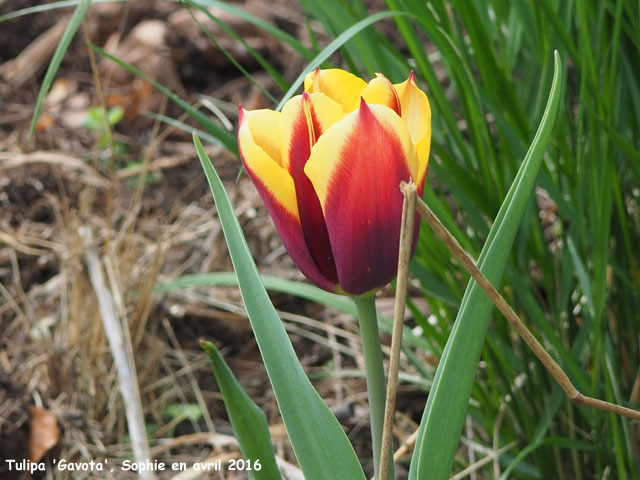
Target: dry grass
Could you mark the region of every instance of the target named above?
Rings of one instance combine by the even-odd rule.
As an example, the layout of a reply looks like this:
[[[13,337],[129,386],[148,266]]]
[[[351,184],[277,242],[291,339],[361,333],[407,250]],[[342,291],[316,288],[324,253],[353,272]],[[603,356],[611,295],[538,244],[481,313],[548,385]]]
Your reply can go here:
[[[0,438],[8,439],[27,426],[26,405],[38,401],[57,416],[62,431],[60,441],[49,457],[88,462],[103,458],[116,466],[132,455],[130,445],[124,443],[127,431],[118,378],[104,332],[96,296],[88,275],[80,227],[91,228],[103,270],[121,322],[129,327],[145,422],[157,428],[150,438],[152,457],[167,462],[193,462],[240,455],[226,419],[226,413],[205,355],[198,347],[198,338],[208,338],[221,346],[238,379],[269,416],[277,453],[284,462],[295,464],[238,292],[233,288],[192,288],[159,295],[152,290],[156,284],[184,274],[231,269],[219,223],[192,154],[185,165],[164,169],[164,179],[174,178],[174,170],[191,169],[198,185],[187,185],[187,195],[175,195],[175,203],[146,207],[158,189],[170,189],[165,181],[147,187],[137,204],[131,204],[136,193],[124,179],[112,183],[113,177],[65,153],[35,152],[4,152],[0,157],[0,175],[20,194],[37,189],[29,185],[50,181],[55,187],[43,188],[27,209],[18,209],[18,202],[10,198],[1,215],[0,273],[2,277],[0,310],[2,387],[0,391]],[[361,348],[355,322],[347,316],[282,294],[273,296],[308,372],[326,372],[329,364],[334,375],[315,382],[322,396],[342,415],[342,422],[353,427],[351,435],[367,444],[367,407],[363,379],[353,370],[362,368]],[[246,177],[235,183],[238,163],[212,148],[208,155],[216,158],[255,257],[264,272],[299,279],[300,274],[287,256],[260,201]],[[199,404],[204,417],[193,423],[162,415],[169,404]],[[113,191],[112,222],[106,220],[103,197],[109,190]],[[407,438],[416,424],[404,422],[408,430],[396,433]],[[171,149],[190,149],[189,142],[171,144]],[[112,478],[135,478],[120,472]],[[208,478],[234,478],[228,475],[212,475]],[[48,211],[43,219],[34,213]]]
[[[139,200],[124,180],[112,185],[112,178],[78,159],[60,152],[4,152],[0,158],[5,196],[1,224],[0,270],[2,277],[0,312],[2,383],[0,436],[6,440],[27,423],[26,405],[36,399],[57,416],[63,434],[51,457],[85,462],[102,457],[117,465],[132,454],[124,442],[127,427],[112,357],[105,338],[94,288],[88,277],[79,227],[91,228],[120,322],[129,327],[146,423],[158,427],[151,437],[152,453],[167,462],[180,461],[190,464],[207,458],[240,454],[229,430],[206,356],[196,345],[200,336],[214,340],[229,352],[241,380],[277,422],[276,410],[236,290],[204,288],[159,295],[152,291],[157,282],[184,274],[229,269],[224,240],[202,180],[198,188],[200,195],[177,196],[176,204],[151,210],[144,205],[158,185],[149,186]],[[255,193],[245,179],[229,185],[240,220],[248,226],[257,258],[264,258],[277,239]],[[203,419],[191,424],[162,415],[168,404],[196,403],[202,407]],[[209,155],[229,164],[227,179],[236,177],[237,164],[211,148]],[[24,195],[31,190],[40,194],[21,210],[13,195]],[[102,200],[107,191],[113,191],[111,223],[107,221]],[[281,445],[285,440],[281,429],[275,428],[275,438]],[[280,446],[281,456],[291,460],[289,448]],[[192,154],[187,168],[199,168]],[[37,187],[47,181],[55,182],[55,187]],[[180,148],[191,149],[187,141]]]

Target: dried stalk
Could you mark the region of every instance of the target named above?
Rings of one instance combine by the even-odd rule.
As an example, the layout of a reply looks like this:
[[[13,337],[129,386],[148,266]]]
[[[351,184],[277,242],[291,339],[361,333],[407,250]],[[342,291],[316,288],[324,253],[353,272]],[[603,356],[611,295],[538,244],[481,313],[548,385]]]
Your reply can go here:
[[[399,249],[398,268],[391,349],[388,377],[380,461],[380,468],[379,479],[385,479],[387,475],[395,411],[402,333],[408,277],[409,263],[410,262],[414,227],[416,194],[416,185],[412,181],[408,183],[401,183],[401,189],[404,194],[400,240]]]
[[[629,408],[584,395],[577,390],[561,367],[535,338],[502,296],[476,266],[475,260],[469,255],[439,220],[430,208],[416,194],[415,184],[402,182],[400,187],[405,197],[403,209],[397,283],[392,340],[382,441],[379,480],[386,477],[390,450],[397,389],[399,356],[400,356],[402,331],[410,255],[414,216],[407,213],[416,210],[434,231],[488,296],[563,389],[571,401],[577,404],[588,406],[627,417],[640,422],[640,412]],[[414,432],[414,438],[418,432]]]
[[[535,338],[502,296],[478,269],[474,260],[461,246],[431,210],[421,199],[417,197],[416,204],[416,209],[438,236],[443,241],[472,277],[485,292],[496,306],[551,374],[565,392],[571,401],[575,403],[592,407],[640,421],[640,412],[635,410],[584,395],[577,390],[561,367]]]
[[[118,374],[121,393],[135,461],[139,464],[145,464],[150,458],[150,452],[145,429],[144,418],[134,364],[130,362],[127,351],[131,351],[131,343],[125,341],[122,325],[117,317],[113,297],[111,292],[106,285],[100,261],[93,243],[92,233],[89,227],[80,227],[79,233],[83,240],[85,257],[90,279],[98,300],[99,308],[105,332]],[[156,477],[151,470],[141,469],[140,476],[143,480],[152,480]]]

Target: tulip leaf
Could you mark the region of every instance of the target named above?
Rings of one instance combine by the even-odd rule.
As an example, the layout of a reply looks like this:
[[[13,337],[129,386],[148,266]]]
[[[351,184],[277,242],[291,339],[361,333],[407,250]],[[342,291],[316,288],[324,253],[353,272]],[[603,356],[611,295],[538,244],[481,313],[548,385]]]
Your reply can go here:
[[[436,480],[449,478],[454,456],[459,442],[459,437],[467,412],[469,400],[493,305],[482,289],[472,280],[468,285],[456,320],[439,363],[423,416],[410,468],[409,480],[427,478]],[[538,171],[542,161],[559,106],[563,82],[559,55],[556,50],[553,81],[547,105],[536,134],[522,164],[497,216],[478,260],[479,268],[492,284],[499,286],[511,247],[532,191]]]
[[[189,134],[197,133],[197,135],[210,144],[215,145],[222,146],[220,140],[204,131],[193,127],[193,126],[168,116],[159,114],[152,112],[144,112],[144,116],[161,122],[181,130]]]
[[[351,444],[334,415],[313,387],[301,365],[278,315],[267,294],[249,250],[228,197],[220,179],[206,154],[198,137],[194,133],[194,143],[212,192],[246,309],[253,330],[288,434],[298,462],[307,480],[323,479],[332,480],[339,478],[364,479],[364,473]]]
[[[228,415],[243,456],[249,463],[252,468],[248,472],[251,478],[257,480],[271,480],[281,478],[275,459],[267,420],[265,414],[253,401],[238,382],[219,351],[211,342],[204,341],[201,345],[207,354],[210,361],[225,404]]]
[[[76,7],[58,44],[52,58],[44,77],[43,82],[40,88],[36,102],[29,131],[29,139],[33,136],[38,118],[40,114],[45,97],[50,87],[67,50],[76,32],[85,16],[87,11],[93,0],[82,0]]]
[[[261,274],[260,279],[267,290],[279,292],[305,299],[337,310],[352,316],[358,315],[354,302],[347,297],[325,291],[309,283],[281,278],[276,276]],[[176,289],[201,286],[230,286],[237,285],[237,279],[234,272],[213,272],[207,273],[184,275],[174,280],[159,284],[156,288],[158,292],[166,292]],[[417,349],[424,350],[428,349],[428,344],[422,336],[415,335],[409,327],[404,327],[403,341],[406,345]],[[383,332],[390,334],[392,329],[392,318],[378,312],[379,326]]]
[[[266,289],[296,296],[324,305],[333,307],[342,312],[355,316],[357,312],[354,303],[347,297],[325,291],[311,284],[298,281],[285,279],[270,275],[261,274],[260,278]],[[234,272],[213,272],[207,273],[184,275],[174,280],[163,283],[157,286],[158,291],[165,292],[186,287],[203,286],[237,286],[237,279]]]

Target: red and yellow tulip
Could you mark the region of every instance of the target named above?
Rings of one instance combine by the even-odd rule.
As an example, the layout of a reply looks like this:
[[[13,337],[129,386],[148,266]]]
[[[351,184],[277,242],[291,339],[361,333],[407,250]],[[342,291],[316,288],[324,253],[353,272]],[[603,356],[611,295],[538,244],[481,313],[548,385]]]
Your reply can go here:
[[[361,295],[384,286],[396,276],[403,195],[399,189],[399,182],[413,180],[421,194],[426,174],[431,136],[431,113],[427,97],[416,85],[413,73],[404,83],[394,84],[380,74],[368,83],[356,76],[339,69],[317,70],[305,78],[305,93],[289,100],[280,112],[265,110],[246,111],[240,107],[239,148],[244,166],[266,205],[286,248],[304,275],[311,281],[325,290],[354,295]]]

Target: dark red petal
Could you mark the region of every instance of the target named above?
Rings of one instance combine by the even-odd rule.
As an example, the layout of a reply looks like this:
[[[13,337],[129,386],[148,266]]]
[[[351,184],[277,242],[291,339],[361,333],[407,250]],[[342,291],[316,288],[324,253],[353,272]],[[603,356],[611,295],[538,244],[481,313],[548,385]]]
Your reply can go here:
[[[313,107],[308,94],[305,92],[302,99],[301,106],[292,124],[287,151],[289,156],[289,171],[295,183],[300,219],[305,240],[312,257],[321,273],[332,282],[337,283],[338,278],[326,224],[320,203],[314,188],[304,171],[305,166],[313,146],[322,133],[320,123],[313,111]]]
[[[341,288],[348,294],[359,295],[384,286],[394,278],[397,272],[398,248],[403,197],[399,189],[400,182],[409,180],[411,176],[405,150],[397,132],[391,131],[376,118],[366,103],[362,102],[358,115],[357,126],[352,132],[339,153],[340,159],[333,174],[325,205],[327,226],[331,240]]]

